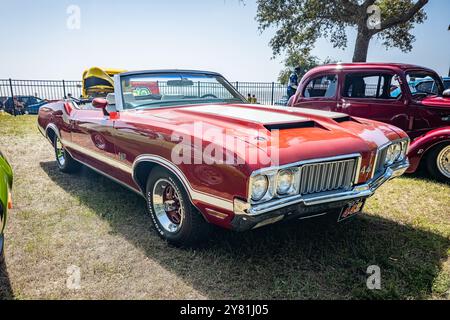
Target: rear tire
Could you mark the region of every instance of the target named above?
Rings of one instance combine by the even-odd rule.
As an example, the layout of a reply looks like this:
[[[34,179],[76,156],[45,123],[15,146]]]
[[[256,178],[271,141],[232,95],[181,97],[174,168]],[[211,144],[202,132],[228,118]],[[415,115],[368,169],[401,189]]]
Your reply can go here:
[[[176,246],[188,247],[198,245],[207,240],[208,236],[211,231],[212,227],[191,203],[187,193],[183,186],[173,174],[162,168],[158,167],[151,172],[146,185],[146,193],[147,209],[151,217],[155,230],[161,238]]]
[[[450,183],[450,143],[442,143],[432,148],[428,154],[426,159],[427,169],[430,175],[437,180],[446,183]]]
[[[66,173],[74,173],[80,170],[81,166],[81,164],[72,158],[70,154],[66,151],[60,140],[58,136],[55,135],[54,141],[53,142],[55,154],[57,165],[60,171]]]

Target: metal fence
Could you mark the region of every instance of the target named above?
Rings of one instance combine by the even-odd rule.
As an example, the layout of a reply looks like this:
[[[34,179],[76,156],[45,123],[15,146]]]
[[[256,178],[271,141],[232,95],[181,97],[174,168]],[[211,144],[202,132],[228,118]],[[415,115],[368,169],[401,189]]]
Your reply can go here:
[[[82,85],[81,81],[53,80],[22,80],[0,79],[0,97],[23,96],[35,96],[44,99],[55,100],[65,98],[69,92],[75,97],[81,96],[81,91]]]
[[[44,99],[53,100],[62,99],[70,94],[74,97],[80,97],[82,89],[82,81],[66,80],[26,80],[0,79],[0,102],[12,96],[35,96]],[[249,94],[256,97],[258,103],[271,105],[276,103],[286,95],[286,86],[280,83],[272,82],[237,82],[230,82],[243,96],[247,97]]]

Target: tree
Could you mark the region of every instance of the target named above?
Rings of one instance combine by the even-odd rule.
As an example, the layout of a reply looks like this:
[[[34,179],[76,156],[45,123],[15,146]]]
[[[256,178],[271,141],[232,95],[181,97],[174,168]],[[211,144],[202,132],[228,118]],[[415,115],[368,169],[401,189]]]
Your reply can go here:
[[[317,57],[310,54],[309,50],[302,51],[288,51],[286,57],[284,61],[285,68],[279,73],[278,81],[283,84],[287,84],[289,80],[290,75],[296,67],[300,67],[304,73],[317,66],[323,64],[335,63],[338,62],[333,60],[328,57],[322,61]]]
[[[415,24],[423,23],[427,18],[423,8],[429,0],[337,0],[333,1],[321,0],[257,0],[258,5],[256,18],[261,32],[274,26],[277,30],[276,34],[270,41],[274,56],[278,55],[283,51],[300,51],[309,50],[314,47],[316,40],[322,37],[327,38],[335,48],[347,48],[347,27],[356,28],[357,34],[353,58],[353,62],[366,62],[370,40],[375,36],[382,40],[383,45],[387,48],[395,47],[405,52],[409,52],[415,39],[411,32]]]

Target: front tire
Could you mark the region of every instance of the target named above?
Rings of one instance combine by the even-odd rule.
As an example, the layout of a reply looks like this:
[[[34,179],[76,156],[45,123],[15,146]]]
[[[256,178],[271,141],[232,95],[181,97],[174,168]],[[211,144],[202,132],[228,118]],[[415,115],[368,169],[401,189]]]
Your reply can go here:
[[[212,227],[203,217],[191,203],[186,191],[183,186],[175,176],[167,170],[158,167],[152,170],[147,182],[146,191],[147,208],[151,217],[154,227],[160,237],[173,245],[187,247],[199,244],[207,239]]]
[[[441,143],[433,148],[429,153],[426,160],[427,162],[427,169],[431,176],[437,180],[446,183],[450,183],[450,143]]]
[[[81,164],[72,158],[68,152],[65,149],[61,142],[61,141],[58,136],[55,136],[54,141],[54,148],[56,160],[58,167],[61,172],[68,173],[73,173],[77,172],[81,168]]]

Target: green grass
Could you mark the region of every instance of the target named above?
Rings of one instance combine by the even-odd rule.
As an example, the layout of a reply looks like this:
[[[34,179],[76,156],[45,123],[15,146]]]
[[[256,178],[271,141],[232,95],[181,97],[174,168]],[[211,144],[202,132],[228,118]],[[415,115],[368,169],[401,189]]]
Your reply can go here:
[[[450,186],[416,176],[406,176],[387,183],[367,203],[364,214],[344,224],[328,226],[317,220],[279,224],[245,233],[236,233],[218,230],[203,248],[195,250],[183,250],[172,247],[161,241],[151,227],[150,219],[145,213],[145,203],[140,197],[87,169],[76,175],[64,175],[57,170],[51,147],[36,129],[36,117],[24,116],[18,118],[0,117],[0,148],[8,157],[15,171],[14,208],[10,214],[6,231],[6,267],[0,279],[0,297],[23,299],[76,299],[80,298],[97,299],[109,298],[142,299],[206,298],[234,299],[448,299],[450,290]],[[367,268],[370,264],[381,267],[381,290],[370,290],[366,288]],[[81,290],[71,290],[66,288],[67,268],[73,264],[81,268]]]

